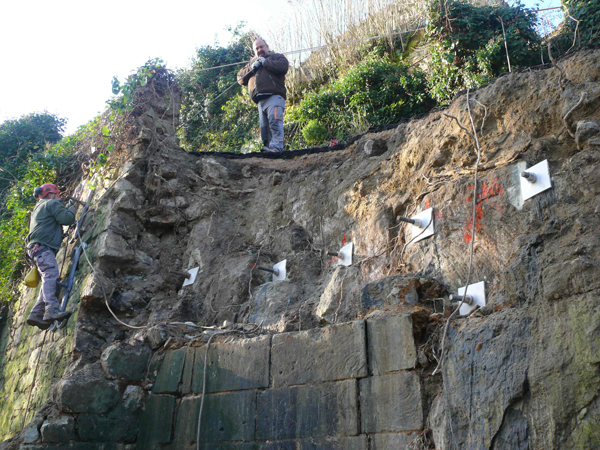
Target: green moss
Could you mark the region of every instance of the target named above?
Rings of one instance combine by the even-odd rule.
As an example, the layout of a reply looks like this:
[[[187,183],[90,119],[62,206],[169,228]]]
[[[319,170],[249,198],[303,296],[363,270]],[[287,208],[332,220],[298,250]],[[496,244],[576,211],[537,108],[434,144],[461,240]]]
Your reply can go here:
[[[572,448],[600,448],[600,418],[597,416],[591,419],[583,421],[573,434],[573,443]]]
[[[547,439],[555,441],[560,438],[555,434],[557,429],[571,428],[572,419],[594,399],[600,387],[600,375],[597,368],[600,339],[600,313],[596,309],[597,300],[590,295],[564,304],[558,304],[545,316],[543,325],[540,329],[540,337],[549,357],[553,364],[546,367],[547,372],[535,381],[539,384],[533,388],[540,396],[537,401],[544,406],[551,427],[547,430]],[[598,437],[600,430],[594,430],[591,423],[577,430],[577,442],[594,442]],[[594,448],[585,445],[573,448]]]
[[[425,36],[425,30],[420,30],[411,35],[408,39],[404,44],[404,50],[403,55],[405,58],[409,57],[413,50],[421,43]]]
[[[15,330],[14,336],[18,337],[11,343],[15,346],[7,353],[6,349],[8,344],[10,328],[15,323],[11,319],[2,331],[0,339],[0,348],[2,352],[2,358],[0,362],[0,377],[3,381],[0,385],[0,442],[21,431],[25,423],[32,418],[38,408],[49,398],[53,382],[62,376],[70,360],[73,346],[73,339],[78,310],[70,320],[67,327],[54,333],[50,333],[46,338],[37,373],[34,378],[36,359],[31,367],[28,366],[32,352],[41,342],[41,332],[36,328],[28,326],[22,320],[22,328]],[[35,303],[36,299],[32,290],[22,296],[13,309],[12,315],[19,314],[29,314]],[[24,417],[26,404],[33,382],[35,384],[27,419]],[[70,302],[72,310],[79,301],[78,297]]]
[[[10,421],[11,415],[4,412],[7,411],[12,411],[12,406],[6,403],[2,405],[2,413],[0,416],[0,438],[5,439],[11,436],[9,431]]]
[[[87,221],[95,220],[96,224],[92,230],[86,232],[83,239],[87,242],[94,239],[102,232],[106,230],[107,226],[107,222],[109,218],[109,214],[106,214],[102,211],[98,211],[94,214],[88,214],[86,220]],[[89,224],[85,227],[89,226]]]

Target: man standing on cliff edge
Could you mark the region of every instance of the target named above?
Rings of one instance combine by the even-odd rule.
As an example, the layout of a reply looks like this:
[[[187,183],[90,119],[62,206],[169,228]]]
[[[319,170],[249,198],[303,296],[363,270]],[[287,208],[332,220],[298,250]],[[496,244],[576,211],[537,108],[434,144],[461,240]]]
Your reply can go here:
[[[56,296],[57,283],[59,276],[59,270],[55,255],[61,246],[63,230],[62,226],[74,223],[76,210],[75,206],[65,207],[60,201],[60,192],[56,185],[48,183],[34,189],[34,196],[39,200],[31,214],[30,225],[30,232],[26,239],[27,251],[28,256],[34,261],[41,276],[42,282],[37,302],[33,308],[26,322],[43,330],[48,328],[56,320],[60,321],[71,316],[71,311],[60,311],[60,305]]]
[[[289,67],[288,61],[284,55],[272,52],[266,42],[262,39],[256,39],[253,44],[255,56],[245,67],[238,72],[237,78],[240,85],[248,86],[250,95],[253,101],[258,104],[261,136],[264,145],[261,151],[273,153],[281,153],[283,149],[284,134],[283,119],[286,98],[285,77]]]

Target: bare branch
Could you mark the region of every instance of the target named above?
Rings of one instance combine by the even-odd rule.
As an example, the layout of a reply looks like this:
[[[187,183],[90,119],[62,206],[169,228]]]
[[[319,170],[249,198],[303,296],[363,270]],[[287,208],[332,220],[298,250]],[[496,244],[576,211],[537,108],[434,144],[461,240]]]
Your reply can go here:
[[[571,108],[564,117],[563,121],[569,134],[572,138],[575,138],[575,133],[572,127],[569,123],[571,116],[576,109],[580,107],[587,95],[585,91],[581,93],[581,96],[579,100],[576,105]]]
[[[548,42],[548,52],[550,60],[552,64],[560,73],[559,79],[559,83],[561,90],[564,90],[564,87],[562,81],[563,76],[566,80],[567,79],[566,75],[563,69],[558,66],[555,61],[552,55],[551,48],[551,42]]]
[[[12,172],[9,171],[4,168],[0,167],[0,170],[7,173],[12,176],[14,180],[18,182],[19,181]],[[6,179],[9,181],[11,180]]]
[[[485,124],[485,122],[488,116],[488,110],[486,106],[480,102],[478,100],[474,99],[475,102],[483,108],[484,108],[484,115],[480,128],[480,133],[483,133],[483,129]]]
[[[476,229],[475,225],[476,221],[477,192],[478,176],[478,172],[481,155],[481,150],[478,137],[477,132],[471,112],[469,102],[469,89],[467,89],[467,107],[477,150],[477,160],[475,166],[473,193],[473,199],[472,218],[471,222],[472,226],[471,231],[471,241],[469,257],[469,264],[465,288],[462,298],[457,308],[450,316],[447,320],[444,329],[441,346],[440,359],[436,368],[433,373],[434,375],[443,367],[444,358],[445,342],[449,325],[452,319],[459,311],[466,297],[470,282],[472,272],[473,262],[474,248]]]
[[[218,190],[226,192],[232,194],[236,195],[239,194],[246,194],[254,192],[257,189],[236,190],[231,190],[233,189],[218,186],[214,186],[212,187],[204,187],[203,189],[207,191],[213,191]]]
[[[568,15],[568,17],[577,23],[576,27],[574,31],[574,37],[572,46],[568,49],[566,53],[568,53],[575,45],[577,39],[578,33],[578,29],[580,21],[574,18],[570,15]]]
[[[456,122],[462,130],[466,132],[471,138],[474,138],[472,134],[469,132],[467,128],[462,125],[458,119],[454,116],[444,113],[445,116],[455,120]]]
[[[510,73],[512,72],[511,67],[508,49],[507,47],[507,43],[505,30],[503,21],[501,17],[498,17],[501,23],[503,33],[505,48],[508,66],[508,68]]]

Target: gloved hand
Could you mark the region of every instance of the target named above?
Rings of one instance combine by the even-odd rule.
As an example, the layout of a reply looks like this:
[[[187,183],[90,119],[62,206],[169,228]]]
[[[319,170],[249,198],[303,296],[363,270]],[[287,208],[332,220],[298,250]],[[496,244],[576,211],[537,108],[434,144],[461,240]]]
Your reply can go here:
[[[252,68],[255,72],[257,70],[261,67],[262,63],[262,62],[259,58],[257,61],[253,63]]]

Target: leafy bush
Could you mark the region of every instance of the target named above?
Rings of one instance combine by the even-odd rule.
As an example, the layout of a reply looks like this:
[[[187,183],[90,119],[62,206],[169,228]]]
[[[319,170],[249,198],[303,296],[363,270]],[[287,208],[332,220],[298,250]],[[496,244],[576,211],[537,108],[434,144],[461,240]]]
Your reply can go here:
[[[428,38],[431,50],[431,59],[428,76],[431,95],[439,102],[445,103],[451,100],[459,90],[484,84],[501,73],[508,71],[508,63],[504,46],[503,25],[512,69],[528,66],[539,63],[539,51],[540,39],[535,30],[536,18],[534,13],[518,3],[513,6],[476,6],[463,0],[453,0],[445,1],[433,0],[429,6]]]
[[[10,183],[19,180],[26,170],[29,156],[34,153],[42,151],[47,144],[53,144],[61,140],[67,120],[50,113],[45,112],[25,115],[18,119],[8,120],[0,124],[0,197]]]
[[[243,23],[230,30],[233,36],[232,42],[226,47],[220,47],[217,42],[214,46],[205,46],[198,48],[190,68],[179,72],[179,80],[183,95],[181,113],[181,145],[188,150],[214,150],[238,152],[244,143],[255,136],[258,123],[258,112],[255,104],[249,99],[249,95],[237,85],[237,73],[243,66],[233,64],[240,61],[249,60],[253,55],[250,43],[254,37],[252,33],[241,33]],[[228,66],[217,69],[205,70],[210,68],[223,65]]]
[[[327,130],[324,126],[320,124],[318,120],[314,119],[309,121],[305,127],[301,131],[305,141],[310,145],[321,143],[326,140],[327,136]]]
[[[600,44],[600,28],[597,23],[600,16],[600,0],[562,0],[562,5],[565,12],[565,21],[558,34],[552,41],[556,43],[559,52],[565,52],[573,48],[578,48],[582,45],[596,44]],[[577,35],[574,33],[577,29]]]
[[[143,65],[138,68],[135,72],[128,76],[122,85],[116,76],[112,78],[112,93],[118,96],[106,102],[114,112],[131,112],[136,101],[140,101],[136,97],[142,88],[152,84],[157,94],[162,95],[175,83],[175,75],[165,67],[164,61],[158,58],[154,58],[149,60]]]
[[[74,167],[77,163],[75,156],[75,143],[78,138],[67,138],[42,152],[38,152],[30,156],[22,177],[18,182],[14,182],[3,199],[3,203],[0,209],[0,303],[8,302],[13,294],[12,290],[14,283],[20,279],[22,270],[24,266],[24,243],[29,230],[29,215],[36,202],[33,196],[34,188],[46,182],[55,182],[59,177],[63,179],[66,174],[73,171]]]
[[[387,58],[369,58],[349,69],[339,78],[317,92],[309,93],[296,105],[288,109],[290,120],[305,124],[315,119],[329,131],[327,137],[338,137],[342,134],[364,131],[370,126],[397,122],[404,118],[428,111],[435,104],[426,92],[426,80],[424,74],[418,70],[410,70],[405,64],[394,64]]]

